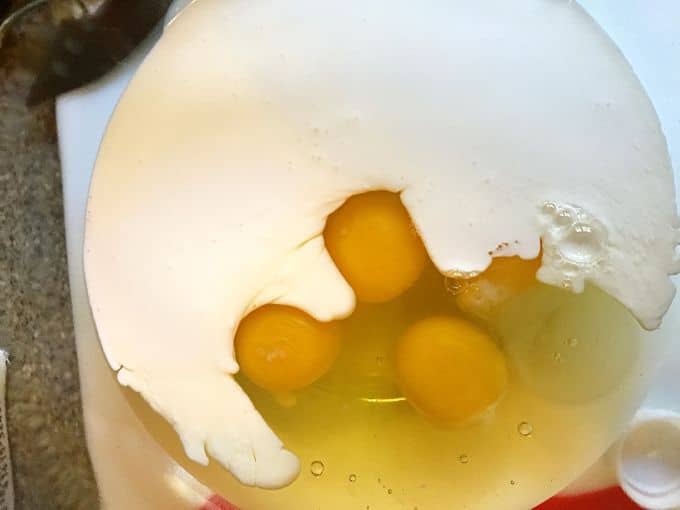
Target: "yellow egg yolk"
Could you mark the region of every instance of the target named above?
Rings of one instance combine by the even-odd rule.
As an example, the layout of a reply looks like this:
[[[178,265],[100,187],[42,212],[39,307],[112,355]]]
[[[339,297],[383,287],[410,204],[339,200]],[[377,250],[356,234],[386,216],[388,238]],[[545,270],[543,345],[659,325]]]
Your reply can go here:
[[[311,384],[325,374],[331,367],[340,352],[340,341],[334,324],[320,322],[298,309],[289,306],[273,305],[266,305],[252,312],[242,320],[235,337],[235,347],[236,357],[242,371],[254,384],[275,394],[283,394],[301,389]]]
[[[508,380],[508,373],[504,356],[488,334],[464,319],[448,316],[435,316],[418,321],[409,328],[398,342],[395,355],[395,365],[400,388],[408,401],[423,414],[438,423],[449,425],[462,424],[482,414],[499,400],[505,390]]]
[[[500,257],[494,258],[490,266],[479,276],[471,279],[457,282],[456,303],[461,310],[482,319],[487,319],[496,307],[511,297],[524,291],[536,282],[536,274],[541,264],[541,256],[534,259],[523,259],[516,256],[511,257]]]
[[[371,303],[385,302],[397,297],[414,284],[423,270],[427,258],[425,249],[398,194],[384,191],[374,191],[351,197],[337,210],[328,217],[324,234],[326,246],[337,267],[355,292],[358,300]]]

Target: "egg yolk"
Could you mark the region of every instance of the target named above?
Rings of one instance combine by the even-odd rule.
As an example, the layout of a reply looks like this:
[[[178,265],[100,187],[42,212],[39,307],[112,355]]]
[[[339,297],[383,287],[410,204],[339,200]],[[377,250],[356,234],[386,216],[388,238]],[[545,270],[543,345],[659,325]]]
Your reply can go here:
[[[504,392],[508,381],[508,373],[504,356],[488,334],[464,319],[448,316],[434,316],[419,321],[412,325],[399,340],[395,355],[395,365],[400,388],[408,401],[423,414],[436,422],[448,425],[462,424],[480,415],[498,401]]]
[[[496,307],[511,297],[524,291],[536,282],[536,274],[541,264],[541,256],[534,259],[523,259],[517,256],[494,258],[490,266],[478,277],[460,282],[460,290],[456,296],[456,303],[460,309],[467,313],[471,314],[486,320]]]
[[[397,194],[384,191],[375,191],[351,197],[337,210],[328,217],[324,234],[326,246],[337,267],[354,290],[358,300],[371,303],[385,302],[397,297],[414,284],[423,270],[427,258],[425,249],[402,202]]]
[[[334,324],[319,322],[299,309],[288,306],[276,305],[266,305],[252,312],[242,320],[235,337],[235,351],[237,360],[243,373],[255,384],[264,389],[277,394],[283,394],[301,389],[311,384],[325,374],[331,367],[339,354],[340,346],[339,336]]]

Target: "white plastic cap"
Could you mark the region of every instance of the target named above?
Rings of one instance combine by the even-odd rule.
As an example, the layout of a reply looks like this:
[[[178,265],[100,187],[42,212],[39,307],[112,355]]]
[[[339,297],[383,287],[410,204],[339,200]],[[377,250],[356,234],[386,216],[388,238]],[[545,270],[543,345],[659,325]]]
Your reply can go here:
[[[680,414],[669,411],[651,410],[644,410],[637,415],[630,427],[619,443],[616,459],[616,467],[620,485],[630,498],[642,507],[652,510],[661,510],[680,509]]]

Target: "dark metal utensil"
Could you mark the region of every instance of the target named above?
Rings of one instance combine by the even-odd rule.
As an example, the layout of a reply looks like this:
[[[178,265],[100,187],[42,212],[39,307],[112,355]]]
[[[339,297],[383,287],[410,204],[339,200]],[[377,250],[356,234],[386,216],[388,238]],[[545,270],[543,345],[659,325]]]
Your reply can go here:
[[[4,36],[11,26],[18,20],[30,11],[47,4],[47,0],[34,0],[29,2],[12,12],[10,12],[11,6],[10,0],[0,0],[0,46],[1,48]]]
[[[32,86],[27,101],[29,105],[33,105],[91,82],[101,77],[122,61],[144,40],[163,17],[171,0],[108,0],[96,13],[78,20],[69,20],[62,22],[52,43],[45,61]]]
[[[45,51],[27,99],[28,105],[35,105],[43,101],[87,84],[103,76],[126,58],[152,31],[163,17],[172,0],[107,0],[93,13],[86,13],[80,18],[68,18],[59,23],[53,36],[46,43]],[[35,0],[22,9],[9,15],[3,23],[6,28],[28,9],[47,3],[48,0]]]
[[[0,0],[0,19],[4,19],[4,18],[9,12],[11,6],[10,1],[11,0]]]

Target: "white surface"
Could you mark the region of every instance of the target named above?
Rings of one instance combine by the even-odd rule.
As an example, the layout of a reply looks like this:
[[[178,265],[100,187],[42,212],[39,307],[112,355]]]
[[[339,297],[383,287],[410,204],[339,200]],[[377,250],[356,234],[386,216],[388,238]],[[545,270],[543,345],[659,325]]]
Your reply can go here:
[[[127,406],[106,366],[97,341],[84,289],[81,252],[83,220],[90,173],[104,126],[126,81],[128,73],[120,73],[112,80],[62,98],[58,105],[59,131],[61,144],[70,274],[88,441],[105,506],[110,509],[127,508],[132,510],[153,507],[148,499],[152,493],[156,507],[164,491],[170,493],[161,473],[172,473],[173,464],[148,436]],[[676,91],[680,89],[680,67],[672,64],[679,61],[680,25],[672,21],[680,18],[680,2],[655,0],[618,1],[615,10],[610,2],[592,0],[584,3],[622,48],[645,84],[658,110],[676,166],[680,158],[680,106]],[[678,380],[672,376],[679,365],[670,362],[652,393],[653,401],[671,405],[673,396],[680,392],[665,391],[664,385]],[[182,508],[187,506],[180,498],[172,498],[169,508]],[[138,466],[142,458],[144,466],[141,470]],[[680,362],[680,352],[675,359]]]

